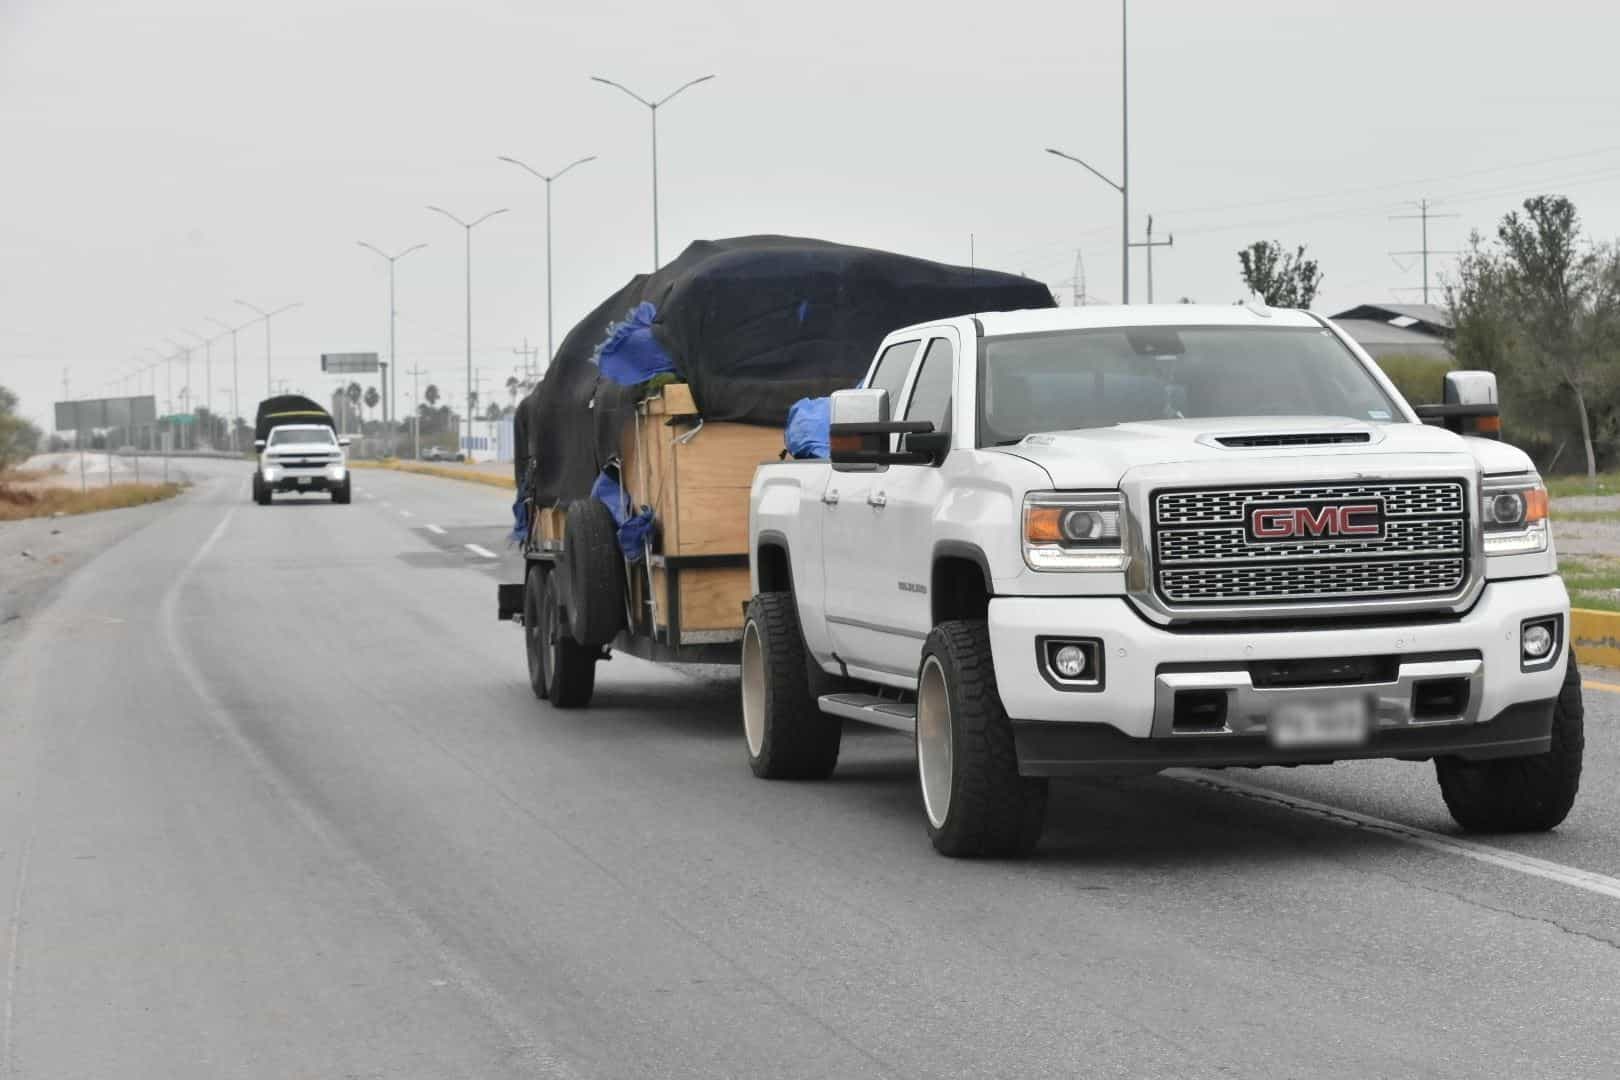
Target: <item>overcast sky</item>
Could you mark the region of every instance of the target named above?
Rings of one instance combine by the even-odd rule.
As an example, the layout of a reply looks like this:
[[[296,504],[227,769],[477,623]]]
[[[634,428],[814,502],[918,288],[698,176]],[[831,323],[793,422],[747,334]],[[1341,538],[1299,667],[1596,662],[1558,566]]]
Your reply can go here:
[[[653,98],[698,75],[717,74],[660,111],[662,250],[666,260],[692,239],[765,232],[809,235],[966,264],[973,233],[979,264],[1041,278],[1067,303],[1076,249],[1083,249],[1090,296],[1119,300],[1119,196],[1080,168],[1041,153],[1055,144],[1116,175],[1120,164],[1120,8],[1114,0],[991,4],[622,0],[280,0],[276,2],[0,0],[0,378],[43,423],[67,373],[73,396],[115,394],[172,339],[252,317],[235,299],[270,307],[303,302],[274,323],[274,375],[324,398],[320,352],[387,349],[386,264],[354,243],[431,246],[399,263],[399,360],[459,399],[464,390],[463,232],[423,207],[434,202],[466,217],[510,206],[474,234],[474,361],[488,396],[522,362],[514,349],[546,338],[543,186],[495,155],[522,157],[546,173],[589,153],[600,157],[555,183],[556,336],[652,259],[647,110],[587,76],[610,76]],[[1229,302],[1242,296],[1235,250],[1256,238],[1307,244],[1326,272],[1319,310],[1417,297],[1417,259],[1388,253],[1419,247],[1418,222],[1390,220],[1424,196],[1437,203],[1430,245],[1452,250],[1529,194],[1571,195],[1594,236],[1620,237],[1620,83],[1612,60],[1620,16],[1611,4],[1258,0],[1133,0],[1131,12],[1131,173],[1137,240],[1148,212],[1176,246],[1155,252],[1156,299]],[[248,416],[265,389],[264,334],[258,325],[241,334],[241,406]],[[228,409],[229,338],[213,346],[215,404]],[[1145,299],[1145,262],[1136,253],[1132,298]],[[206,383],[199,349],[191,378],[200,404]]]

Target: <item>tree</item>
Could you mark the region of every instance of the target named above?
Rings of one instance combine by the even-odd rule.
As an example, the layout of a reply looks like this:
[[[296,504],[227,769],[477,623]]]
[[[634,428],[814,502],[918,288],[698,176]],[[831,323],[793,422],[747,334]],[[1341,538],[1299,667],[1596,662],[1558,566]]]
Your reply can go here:
[[[33,423],[16,414],[18,399],[15,393],[0,385],[0,469],[19,463],[36,452],[41,438],[41,432]]]
[[[515,375],[507,377],[505,385],[513,405],[515,405],[518,393],[521,386],[520,380]]]
[[[502,408],[498,402],[490,402],[485,413],[485,419],[491,421],[499,420],[503,414]]]
[[[366,407],[375,411],[381,400],[379,392],[375,386],[366,388],[364,400]]]
[[[1595,482],[1594,403],[1612,390],[1612,373],[1620,353],[1620,260],[1613,249],[1594,247],[1582,241],[1578,211],[1567,197],[1543,195],[1524,200],[1521,211],[1508,212],[1498,226],[1495,243],[1487,246],[1476,232],[1459,264],[1457,281],[1446,289],[1456,328],[1455,349],[1459,362],[1497,372],[1513,391],[1505,397],[1517,415],[1548,431],[1563,428],[1571,405],[1576,413],[1589,475]],[[1615,412],[1606,408],[1603,417],[1612,425]]]
[[[441,395],[439,390],[436,385],[430,383],[426,388],[424,392],[424,399],[427,403],[429,407],[436,407]]]
[[[1277,241],[1259,241],[1238,252],[1243,280],[1251,292],[1259,296],[1267,306],[1291,308],[1308,308],[1314,300],[1323,276],[1316,261],[1305,257],[1306,247],[1301,244],[1294,253],[1285,253]]]

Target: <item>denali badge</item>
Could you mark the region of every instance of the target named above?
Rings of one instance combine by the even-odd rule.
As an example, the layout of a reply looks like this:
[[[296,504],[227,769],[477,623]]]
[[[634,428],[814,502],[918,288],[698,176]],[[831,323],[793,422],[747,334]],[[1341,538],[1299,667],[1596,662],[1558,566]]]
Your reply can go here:
[[[1368,499],[1354,502],[1318,501],[1291,503],[1247,504],[1244,514],[1246,540],[1251,543],[1265,543],[1297,540],[1326,539],[1378,540],[1385,537],[1385,505],[1382,499]]]

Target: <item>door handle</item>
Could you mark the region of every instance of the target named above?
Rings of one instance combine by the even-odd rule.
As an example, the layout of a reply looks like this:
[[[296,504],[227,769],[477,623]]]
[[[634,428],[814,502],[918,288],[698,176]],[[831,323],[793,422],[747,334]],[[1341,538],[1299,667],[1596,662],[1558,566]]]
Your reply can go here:
[[[887,499],[885,492],[875,492],[869,493],[867,500],[868,505],[880,508],[886,505]]]
[[[839,498],[839,494],[837,490],[833,489],[827,489],[821,497],[821,501],[828,506],[838,504]]]

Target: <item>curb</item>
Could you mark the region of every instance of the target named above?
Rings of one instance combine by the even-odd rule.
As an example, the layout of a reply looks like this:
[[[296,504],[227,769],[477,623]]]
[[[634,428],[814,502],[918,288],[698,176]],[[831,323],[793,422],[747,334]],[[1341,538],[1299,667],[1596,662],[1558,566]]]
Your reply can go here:
[[[408,461],[379,462],[375,461],[351,461],[348,467],[356,469],[380,469],[412,473],[479,484],[511,491],[515,490],[515,484],[509,475],[483,473],[457,467]]]
[[[1620,670],[1620,612],[1574,608],[1571,612],[1570,638],[1577,658],[1582,664]]]

